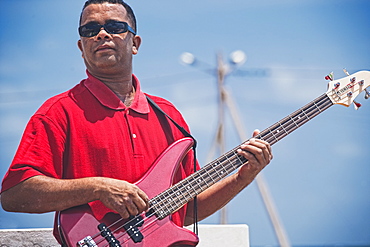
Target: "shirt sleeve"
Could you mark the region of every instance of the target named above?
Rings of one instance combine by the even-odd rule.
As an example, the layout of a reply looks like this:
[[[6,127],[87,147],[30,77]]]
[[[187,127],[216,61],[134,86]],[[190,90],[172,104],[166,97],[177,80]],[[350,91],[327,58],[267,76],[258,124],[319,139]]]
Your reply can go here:
[[[33,176],[43,175],[55,178],[62,178],[63,174],[62,164],[63,162],[63,155],[65,140],[65,134],[63,134],[61,130],[52,120],[45,116],[36,114],[31,118],[26,127],[16,154],[10,167],[3,179],[1,192],[6,190]]]

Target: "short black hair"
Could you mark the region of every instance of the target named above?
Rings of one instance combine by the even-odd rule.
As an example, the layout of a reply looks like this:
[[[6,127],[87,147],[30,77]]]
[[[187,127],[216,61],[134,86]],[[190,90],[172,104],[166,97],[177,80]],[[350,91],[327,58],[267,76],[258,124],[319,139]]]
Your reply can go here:
[[[81,12],[79,23],[81,26],[82,16],[83,12],[86,7],[92,4],[113,3],[111,4],[120,4],[126,9],[128,16],[129,20],[132,22],[131,25],[135,32],[137,32],[137,24],[135,15],[132,9],[127,3],[122,0],[87,0],[85,3]]]

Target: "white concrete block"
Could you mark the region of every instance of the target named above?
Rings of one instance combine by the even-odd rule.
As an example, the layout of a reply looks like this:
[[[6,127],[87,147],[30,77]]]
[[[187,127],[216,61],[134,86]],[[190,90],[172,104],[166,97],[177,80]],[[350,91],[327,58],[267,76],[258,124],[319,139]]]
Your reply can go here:
[[[226,247],[224,246],[231,247],[249,247],[249,231],[248,226],[244,224],[220,225],[215,225],[199,224],[199,235],[200,241],[197,247]],[[193,226],[189,226],[188,229],[193,231]]]
[[[199,224],[199,233],[200,241],[197,247],[249,247],[249,233],[247,225],[213,225]],[[3,247],[55,247],[60,246],[54,238],[52,234],[52,229],[48,228],[44,229],[6,229],[0,230],[0,246]],[[192,226],[188,226],[187,229],[192,230]]]

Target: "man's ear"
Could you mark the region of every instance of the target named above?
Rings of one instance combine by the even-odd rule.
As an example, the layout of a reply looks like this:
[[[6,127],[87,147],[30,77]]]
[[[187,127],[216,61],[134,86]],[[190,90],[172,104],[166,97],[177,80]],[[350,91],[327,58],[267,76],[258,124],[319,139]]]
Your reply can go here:
[[[82,57],[84,57],[84,55],[82,45],[81,39],[80,41],[79,39],[77,43],[78,47],[82,53]]]
[[[141,37],[137,35],[135,37],[134,35],[133,41],[132,54],[135,55],[138,53],[138,50],[141,44]]]

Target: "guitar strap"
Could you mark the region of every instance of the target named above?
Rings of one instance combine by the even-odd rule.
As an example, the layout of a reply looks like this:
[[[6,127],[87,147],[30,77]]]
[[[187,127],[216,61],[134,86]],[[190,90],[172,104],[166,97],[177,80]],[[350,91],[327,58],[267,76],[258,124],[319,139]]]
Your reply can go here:
[[[197,142],[195,138],[187,131],[175,121],[165,112],[149,97],[147,95],[146,97],[148,101],[153,107],[159,111],[171,121],[179,130],[185,137],[189,137],[193,139],[194,143],[192,149],[193,147],[194,159],[194,172],[196,172],[196,148]],[[198,225],[197,205],[197,197],[195,197],[194,200],[194,222],[193,227],[194,225],[193,232],[198,235]]]

